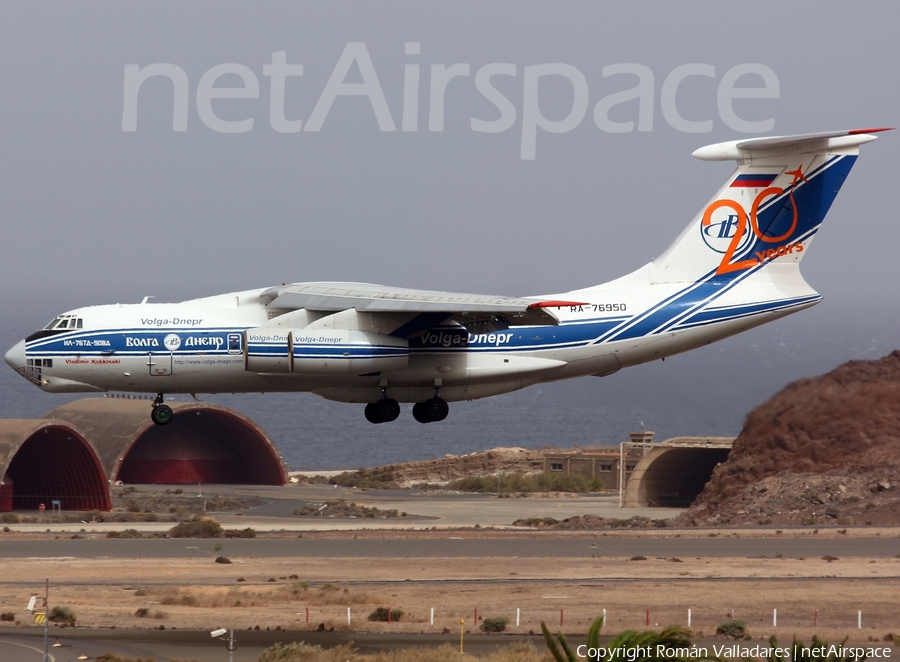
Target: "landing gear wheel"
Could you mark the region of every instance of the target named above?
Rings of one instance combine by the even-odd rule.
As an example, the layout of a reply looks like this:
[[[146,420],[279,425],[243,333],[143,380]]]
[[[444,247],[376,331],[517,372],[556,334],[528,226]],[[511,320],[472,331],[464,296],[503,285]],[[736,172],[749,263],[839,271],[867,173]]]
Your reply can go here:
[[[412,412],[414,419],[420,423],[430,423],[431,419],[429,418],[425,403],[417,403],[412,407]]]
[[[449,412],[449,407],[446,401],[438,397],[434,397],[422,403],[424,410],[430,421],[435,422],[441,421],[445,419]]]
[[[378,424],[384,422],[381,416],[377,406],[378,403],[370,403],[366,405],[364,412],[366,420],[374,424]]]
[[[173,417],[173,410],[168,405],[162,404],[154,406],[151,412],[151,420],[157,425],[161,426],[169,424]]]
[[[391,398],[384,398],[376,403],[377,410],[383,422],[391,422],[397,419],[401,411],[399,403],[395,400]]]
[[[390,398],[384,398],[376,402],[367,404],[365,408],[365,416],[368,421],[375,424],[386,422],[391,422],[397,419],[401,411],[399,403],[395,400]]]

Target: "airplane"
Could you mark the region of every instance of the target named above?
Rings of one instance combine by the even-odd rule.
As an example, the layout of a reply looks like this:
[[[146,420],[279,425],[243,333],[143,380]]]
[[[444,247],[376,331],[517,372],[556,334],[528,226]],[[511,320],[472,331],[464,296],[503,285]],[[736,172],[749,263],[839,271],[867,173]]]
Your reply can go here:
[[[157,394],[151,409],[152,422],[165,426],[174,418],[163,394],[308,391],[334,401],[365,404],[364,415],[372,423],[394,422],[401,412],[400,402],[413,403],[412,416],[422,424],[446,419],[451,402],[494,396],[540,383],[585,376],[606,376],[625,368],[697,348],[812,306],[822,299],[800,275],[799,264],[857,157],[860,147],[886,128],[856,130],[736,140],[698,148],[692,156],[705,161],[736,160],[737,169],[665,252],[639,269],[611,282],[554,295],[509,297],[407,289],[360,283],[314,282],[287,284],[173,303],[116,304],[85,307],[66,312],[12,347],[5,356],[6,362],[29,381],[49,393],[124,391]]]

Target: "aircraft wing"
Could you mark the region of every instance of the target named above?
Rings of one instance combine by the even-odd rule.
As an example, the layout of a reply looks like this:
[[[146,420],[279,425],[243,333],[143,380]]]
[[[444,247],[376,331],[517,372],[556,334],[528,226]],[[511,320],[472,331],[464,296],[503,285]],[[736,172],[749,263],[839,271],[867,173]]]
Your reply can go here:
[[[445,314],[448,321],[454,319],[463,324],[501,319],[511,326],[530,325],[557,325],[559,320],[551,311],[552,307],[574,305],[567,301],[543,301],[531,298],[518,298],[398,288],[364,283],[313,282],[290,284],[265,290],[261,296],[269,298],[271,307],[292,310],[305,309],[313,311],[336,312],[351,309],[372,313],[424,313]]]

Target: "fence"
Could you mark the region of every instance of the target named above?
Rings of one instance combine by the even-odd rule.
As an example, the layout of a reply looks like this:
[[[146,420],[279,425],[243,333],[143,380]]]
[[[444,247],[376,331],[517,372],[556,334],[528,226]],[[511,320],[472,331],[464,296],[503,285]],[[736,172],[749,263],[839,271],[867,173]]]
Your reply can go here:
[[[505,617],[507,621],[506,631],[537,631],[543,620],[550,628],[576,632],[584,632],[598,615],[604,615],[604,633],[614,633],[629,629],[661,628],[672,625],[686,627],[697,633],[712,635],[721,623],[731,620],[743,620],[748,630],[756,634],[811,632],[819,630],[838,630],[853,637],[855,631],[870,636],[873,629],[878,632],[878,639],[887,632],[896,631],[900,622],[900,613],[867,612],[858,605],[830,605],[821,609],[811,606],[805,609],[774,607],[767,611],[753,610],[698,608],[692,607],[677,608],[668,606],[641,610],[609,610],[600,607],[589,611],[581,606],[569,609],[565,607],[514,607],[485,610],[473,605],[470,609],[445,610],[438,607],[404,612],[398,623],[390,620],[381,624],[402,630],[404,625],[427,626],[436,630],[458,628],[461,620],[465,620],[467,629],[476,630],[485,618]],[[364,607],[314,606],[295,613],[296,617],[292,625],[309,625],[315,627],[320,623],[362,627],[371,611]],[[403,605],[385,605],[389,611]]]

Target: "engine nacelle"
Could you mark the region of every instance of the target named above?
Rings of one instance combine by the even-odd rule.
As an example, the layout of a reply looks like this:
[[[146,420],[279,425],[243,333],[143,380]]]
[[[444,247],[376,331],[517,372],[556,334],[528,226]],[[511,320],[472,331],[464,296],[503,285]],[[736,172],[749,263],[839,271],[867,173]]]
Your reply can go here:
[[[302,374],[358,375],[405,368],[408,364],[409,352],[407,339],[355,330],[312,329],[290,331],[291,372]]]
[[[265,373],[290,373],[290,330],[266,327],[258,327],[244,332],[244,357],[245,369],[252,372]]]

